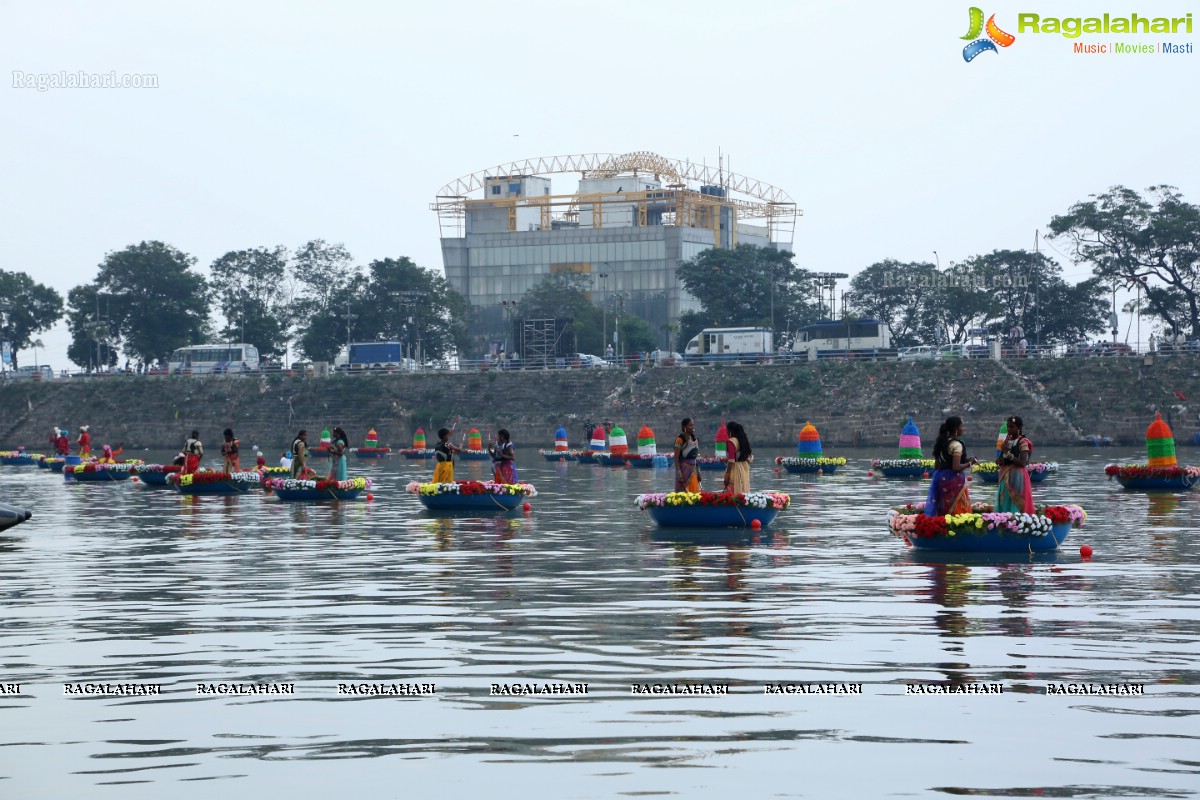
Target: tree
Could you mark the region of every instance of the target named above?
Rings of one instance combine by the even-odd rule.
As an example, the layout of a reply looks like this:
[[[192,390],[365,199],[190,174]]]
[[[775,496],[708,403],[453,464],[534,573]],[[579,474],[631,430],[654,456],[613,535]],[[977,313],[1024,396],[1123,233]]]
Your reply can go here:
[[[103,327],[105,340],[120,347],[127,357],[135,357],[148,363],[166,358],[177,348],[199,342],[208,319],[208,293],[205,278],[192,270],[195,259],[169,245],[157,241],[143,242],[106,255],[94,284],[73,289],[69,296],[72,332],[77,337],[91,325],[93,340],[102,338],[95,332]]]
[[[10,342],[12,347],[13,367],[17,367],[17,351],[29,347],[35,334],[48,330],[63,316],[63,299],[54,289],[36,282],[26,273],[0,270],[0,341]]]
[[[226,323],[219,334],[224,340],[253,343],[262,355],[280,357],[286,352],[291,316],[291,294],[288,265],[288,250],[282,246],[268,249],[263,247],[228,252],[214,261],[210,268],[210,284]]]
[[[313,360],[332,361],[343,342],[347,317],[356,304],[356,289],[360,290],[366,285],[348,250],[341,244],[329,244],[322,239],[309,241],[296,252],[293,261],[300,297],[295,303],[298,329],[302,331],[299,341],[300,351]]]
[[[1089,200],[1074,204],[1066,214],[1055,216],[1050,223],[1051,234],[1070,243],[1076,263],[1090,263],[1094,274],[1112,288],[1133,288],[1146,278],[1145,312],[1159,318],[1174,331],[1190,330],[1192,336],[1200,337],[1200,206],[1185,202],[1175,187],[1162,185],[1147,188],[1148,199],[1121,185]]]
[[[364,339],[382,338],[403,341],[409,344],[412,352],[428,358],[440,358],[466,347],[465,302],[443,276],[421,267],[407,257],[377,259],[368,265],[362,300],[350,313],[359,315],[354,327]]]
[[[570,319],[565,331],[572,339],[577,352],[603,354],[605,345],[604,339],[605,311],[593,304],[591,297],[591,277],[585,273],[563,273],[548,276],[527,291],[520,303],[520,316],[530,319]]]
[[[794,265],[791,252],[739,244],[734,250],[711,248],[677,266],[677,276],[684,287],[703,306],[699,317],[681,315],[681,334],[689,334],[700,317],[705,321],[701,327],[721,327],[751,325],[777,328],[799,328],[816,318],[817,311],[811,300],[814,293],[810,274]]]
[[[621,344],[622,351],[626,354],[654,351],[657,347],[655,337],[648,323],[639,317],[631,316],[621,317],[619,324],[619,340]]]
[[[1107,290],[1101,280],[1093,277],[1073,286],[1061,280],[1051,281],[1037,288],[1038,300],[1041,311],[1037,317],[1036,331],[1041,344],[1074,344],[1087,339],[1089,334],[1101,333],[1107,328],[1109,306],[1106,294]]]
[[[934,306],[937,270],[931,262],[901,262],[891,258],[871,265],[854,276],[850,283],[851,290],[845,298],[846,309],[865,318],[876,319],[888,324],[895,348],[908,347],[932,341],[937,318]]]
[[[117,339],[110,316],[106,316],[99,303],[100,292],[94,284],[84,284],[71,289],[68,294],[67,323],[72,338],[66,353],[70,361],[90,371],[103,367],[113,367],[118,361]],[[105,307],[110,306],[110,299],[105,297]]]

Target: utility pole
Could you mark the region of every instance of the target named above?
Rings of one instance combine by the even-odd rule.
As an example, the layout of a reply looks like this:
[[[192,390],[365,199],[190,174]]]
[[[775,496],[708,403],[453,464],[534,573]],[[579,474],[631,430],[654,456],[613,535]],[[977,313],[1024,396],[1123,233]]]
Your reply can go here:
[[[603,296],[600,298],[602,309],[602,333],[601,356],[607,345],[607,298]],[[603,286],[603,293],[606,294],[606,284],[609,273],[597,273],[597,277],[601,279]]]

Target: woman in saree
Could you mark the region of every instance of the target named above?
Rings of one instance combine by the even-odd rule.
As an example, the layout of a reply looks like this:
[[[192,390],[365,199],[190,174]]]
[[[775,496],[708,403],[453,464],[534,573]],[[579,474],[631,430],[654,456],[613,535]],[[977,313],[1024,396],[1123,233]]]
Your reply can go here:
[[[966,513],[970,513],[971,506],[965,474],[978,460],[974,457],[968,457],[961,439],[964,430],[962,418],[952,415],[941,426],[933,448],[935,467],[925,505],[924,514],[929,517]]]
[[[752,449],[745,430],[739,423],[732,421],[726,423],[726,429],[729,437],[726,443],[726,470],[724,478],[724,492],[734,494],[745,494],[750,491],[749,482],[749,468],[752,457]]]
[[[331,459],[331,465],[328,480],[344,481],[348,479],[347,460],[347,453],[349,449],[348,436],[342,428],[334,427],[329,446],[329,455]]]
[[[438,430],[438,441],[434,448],[436,463],[432,480],[433,483],[455,483],[453,458],[455,453],[463,453],[462,449],[454,445],[449,441],[452,433],[451,429],[443,427]]]
[[[995,512],[1034,514],[1035,510],[1031,489],[1031,482],[1026,468],[1031,459],[1032,443],[1023,433],[1023,422],[1019,416],[1010,416],[1007,420],[1007,435],[1001,446],[1001,454],[997,460],[998,470],[998,488]]]
[[[691,418],[684,418],[681,424],[681,431],[675,441],[674,450],[675,470],[675,492],[684,492],[699,493],[701,489],[697,464],[699,452],[699,445],[695,433],[695,424]]]
[[[497,444],[489,444],[489,452],[492,457],[493,462],[494,482],[504,484],[517,484],[517,472],[515,462],[515,451],[509,433],[506,429],[500,429],[497,433]]]

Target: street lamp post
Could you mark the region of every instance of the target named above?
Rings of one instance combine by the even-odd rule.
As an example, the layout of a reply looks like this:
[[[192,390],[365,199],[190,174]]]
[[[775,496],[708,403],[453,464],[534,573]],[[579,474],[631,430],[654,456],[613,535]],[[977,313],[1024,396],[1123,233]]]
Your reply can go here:
[[[606,297],[601,296],[602,318],[602,339],[601,346],[603,351],[607,344],[607,312]],[[602,284],[602,294],[606,294],[606,288],[608,273],[597,273],[597,277],[601,278]]]

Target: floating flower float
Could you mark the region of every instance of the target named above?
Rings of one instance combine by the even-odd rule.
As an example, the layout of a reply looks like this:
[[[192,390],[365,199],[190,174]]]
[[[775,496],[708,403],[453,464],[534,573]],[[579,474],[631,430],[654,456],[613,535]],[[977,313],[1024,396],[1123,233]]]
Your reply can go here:
[[[50,472],[61,473],[66,462],[64,457],[43,456],[38,462],[38,467],[49,470]]]
[[[22,450],[16,451],[0,451],[0,465],[15,466],[35,466],[44,455],[39,453],[29,453]]]
[[[268,477],[263,479],[262,484],[264,488],[273,491],[280,500],[286,502],[308,502],[326,500],[352,500],[357,498],[361,492],[372,488],[373,484],[372,480],[364,477],[356,477],[341,481],[332,480],[310,480]]]
[[[798,455],[794,457],[777,457],[775,461],[776,465],[785,467],[789,473],[808,474],[833,474],[839,466],[843,466],[847,463],[845,457],[824,457],[818,430],[810,422],[806,422],[798,437],[797,445]]]
[[[521,506],[527,498],[537,496],[537,490],[528,483],[506,484],[487,481],[464,480],[451,483],[429,483],[411,482],[406,487],[406,492],[417,496],[422,505],[431,510],[457,511],[462,510],[512,510]]]
[[[463,460],[471,460],[486,461],[491,459],[491,455],[486,450],[483,445],[482,436],[478,429],[472,428],[468,433],[465,451],[457,456]]]
[[[547,461],[574,461],[577,457],[577,451],[571,451],[569,448],[568,436],[564,427],[560,426],[555,430],[555,446],[553,450],[540,449],[539,452]]]
[[[597,425],[593,431],[587,448],[580,453],[577,458],[579,463],[594,464],[599,464],[599,456],[605,451],[606,445],[606,435],[602,425]]]
[[[702,470],[711,471],[725,470],[727,462],[725,458],[721,456],[714,456],[710,457],[699,457],[696,459],[698,468]]]
[[[910,415],[907,422],[903,427],[899,438],[898,457],[894,459],[873,459],[871,463],[872,469],[879,471],[882,476],[890,478],[925,478],[935,467],[934,459],[924,459],[919,429]]]
[[[137,467],[142,466],[138,463],[98,463],[91,462],[77,465],[64,464],[62,471],[65,480],[80,482],[102,482],[121,481],[129,479]]]
[[[1058,473],[1060,465],[1056,462],[1035,462],[1027,465],[1026,470],[1032,483],[1039,483],[1049,477]],[[998,465],[993,461],[977,463],[972,466],[972,474],[978,476],[983,482],[993,484],[998,483]]]
[[[168,486],[168,475],[182,472],[182,466],[173,464],[141,464],[136,466],[132,472],[137,475],[142,484],[150,486]]]
[[[990,504],[974,503],[970,513],[928,517],[923,513],[923,504],[895,507],[889,511],[887,521],[889,532],[917,549],[959,552],[1047,552],[1055,550],[1063,543],[1072,527],[1081,527],[1086,520],[1086,512],[1077,505],[1051,505],[1037,506],[1035,514],[996,513]]]
[[[1189,466],[1178,466],[1174,438],[1168,425],[1157,412],[1155,418],[1147,430],[1146,438],[1148,463],[1122,465],[1110,464],[1105,466],[1105,474],[1116,479],[1125,489],[1147,491],[1186,491],[1192,489],[1200,480],[1200,468]]]
[[[204,470],[191,474],[172,473],[167,476],[167,483],[186,495],[225,495],[244,494],[252,488],[262,485],[262,477],[258,471],[229,472],[210,470]]]
[[[376,432],[372,427],[369,431],[364,445],[353,449],[355,456],[359,458],[372,458],[379,459],[384,458],[392,452],[391,448],[386,446],[379,446]],[[421,447],[424,448],[424,435],[423,431],[419,431],[421,438]],[[429,455],[421,457],[432,458],[433,449],[428,450]]]
[[[663,527],[713,527],[717,528],[740,527],[753,527],[756,520],[761,528],[769,526],[779,513],[790,506],[790,496],[785,493],[768,492],[730,493],[678,492],[641,494],[634,499],[636,507],[649,513],[656,524]]]

